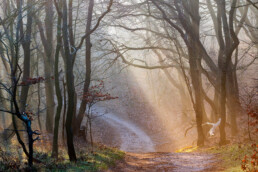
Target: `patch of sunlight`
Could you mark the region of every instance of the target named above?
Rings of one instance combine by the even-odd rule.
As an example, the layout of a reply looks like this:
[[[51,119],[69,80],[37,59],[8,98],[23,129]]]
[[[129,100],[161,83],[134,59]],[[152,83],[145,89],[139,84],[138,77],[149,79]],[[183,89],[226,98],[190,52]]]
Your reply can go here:
[[[147,70],[136,68],[128,68],[130,73],[133,77],[135,82],[136,88],[140,90],[140,92],[136,92],[140,96],[142,100],[146,102],[151,109],[151,110],[158,120],[157,122],[162,123],[164,129],[168,132],[175,128],[179,128],[182,126],[178,125],[176,126],[174,122],[172,126],[171,120],[172,121],[176,121],[178,117],[178,116],[175,112],[171,113],[171,103],[170,105],[164,104],[160,104],[161,100],[161,98],[159,98],[158,93],[156,90],[158,90],[162,87],[164,90],[166,83],[163,79],[162,82],[157,82],[160,84],[153,84],[155,83],[157,78],[159,78],[165,76],[156,71],[152,71],[152,72]],[[178,146],[182,145],[182,139],[177,139],[177,136],[176,136],[172,134],[171,135],[167,135],[168,139],[173,140],[173,146],[177,147]],[[153,64],[157,63],[155,58],[156,58],[153,54],[148,57],[148,63]],[[163,100],[170,98],[171,94],[167,94],[164,98]],[[166,95],[161,95],[164,96]]]
[[[103,153],[99,153],[97,154],[100,158],[105,159],[110,159],[108,155],[106,155]]]
[[[212,152],[212,150],[214,154],[217,148],[217,146],[213,146],[213,147],[206,148],[205,151],[208,151]]]
[[[198,146],[189,146],[176,150],[176,153],[187,152],[192,152],[197,150]]]
[[[240,172],[244,171],[242,170],[240,165],[236,167],[232,167],[225,170],[225,172]]]

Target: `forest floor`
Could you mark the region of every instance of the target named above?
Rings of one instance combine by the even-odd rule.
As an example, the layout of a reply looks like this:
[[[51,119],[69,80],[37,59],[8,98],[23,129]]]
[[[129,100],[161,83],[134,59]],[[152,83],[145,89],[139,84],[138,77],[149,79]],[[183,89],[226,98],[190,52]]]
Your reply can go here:
[[[77,172],[92,171],[119,172],[181,172],[206,172],[210,171],[217,172],[221,171],[228,172],[242,172],[243,160],[246,160],[245,167],[251,169],[250,172],[257,172],[254,170],[258,170],[258,163],[252,164],[252,162],[258,162],[258,140],[249,141],[236,143],[232,141],[231,143],[224,146],[212,145],[207,145],[201,148],[191,146],[183,148],[175,152],[161,152],[137,153],[123,152],[116,148],[112,148],[99,144],[94,144],[94,149],[87,145],[81,140],[77,138],[76,143],[77,151],[78,159],[77,163],[71,163],[67,154],[66,148],[60,145],[59,156],[58,160],[51,158],[51,142],[45,140],[44,142],[36,142],[35,147],[34,158],[41,160],[40,164],[35,163],[34,167],[36,171],[79,171]],[[17,143],[14,143],[6,147],[2,146],[0,150],[0,171],[24,171],[26,168],[26,158],[22,151],[19,151]]]
[[[116,166],[109,169],[105,172],[131,172],[135,171],[140,172],[168,172],[172,171],[179,172],[207,172],[209,171],[218,172],[222,171],[227,172],[242,172],[244,167],[247,171],[258,172],[258,146],[257,141],[241,143],[232,143],[227,145],[221,146],[208,146],[200,148],[196,147],[187,147],[182,149],[175,153],[155,152],[157,153],[145,153],[141,154],[137,153],[126,153],[125,158],[121,161],[117,162]]]
[[[120,172],[144,172],[142,171],[149,172],[168,172],[172,171],[179,172],[192,172],[199,171],[197,172],[218,171],[222,171],[225,169],[220,165],[221,161],[217,154],[201,153],[196,152],[194,153],[166,153],[162,152],[160,153],[147,153],[143,154],[131,153],[127,153],[123,161],[118,162],[115,168],[110,168],[107,172],[115,171]]]
[[[87,171],[94,172],[107,169],[111,166],[115,166],[116,162],[124,158],[125,153],[115,148],[107,147],[103,145],[98,144],[94,144],[93,148],[89,145],[84,144],[81,140],[77,140],[76,146],[77,148],[77,162],[75,163],[70,161],[67,153],[66,146],[60,145],[59,148],[59,155],[58,159],[52,158],[51,155],[51,143],[47,141],[43,142],[37,142],[35,145],[34,158],[40,161],[40,163],[34,163],[33,169],[29,169],[27,165],[27,158],[21,149],[19,145],[14,138],[9,145],[0,145],[0,172],[33,171],[43,172],[54,171],[64,171],[79,172],[83,172]]]
[[[128,121],[124,120],[118,115],[114,114],[111,112],[104,112],[103,108],[98,107],[98,108],[94,110],[100,114],[105,114],[105,117],[101,120],[97,126],[102,126],[97,133],[101,133],[100,138],[106,138],[99,141],[101,142],[109,140],[114,141],[108,145],[111,146],[115,146],[125,151],[125,157],[117,162],[116,164],[104,172],[153,172],[171,171],[182,172],[203,172],[210,171],[241,172],[242,170],[242,162],[245,156],[249,158],[248,162],[245,166],[251,169],[254,169],[251,163],[251,158],[256,150],[257,151],[256,160],[257,162],[258,149],[251,147],[258,143],[258,136],[253,134],[253,138],[257,138],[252,141],[247,137],[245,126],[240,126],[240,131],[238,136],[228,136],[227,138],[230,143],[224,146],[219,146],[218,144],[220,139],[219,134],[215,136],[207,138],[205,143],[205,147],[200,148],[189,146],[175,152],[176,148],[173,150],[166,148],[167,145],[173,146],[173,143],[168,143],[164,149],[160,149],[156,144],[155,152],[148,146],[153,144],[146,134],[133,124]],[[230,128],[227,126],[227,133],[230,133]],[[110,132],[109,128],[113,128],[114,129]],[[255,168],[257,169],[258,162]],[[106,126],[102,124],[109,124]],[[107,134],[103,133],[104,130]],[[103,137],[105,135],[108,137]]]

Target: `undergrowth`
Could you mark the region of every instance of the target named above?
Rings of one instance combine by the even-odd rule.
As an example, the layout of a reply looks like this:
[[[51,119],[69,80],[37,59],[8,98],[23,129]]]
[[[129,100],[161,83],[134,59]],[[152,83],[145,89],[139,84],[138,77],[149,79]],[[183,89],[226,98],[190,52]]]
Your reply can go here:
[[[242,166],[244,158],[246,157],[247,163],[245,164],[249,167],[252,167],[251,160],[252,159],[248,160],[247,159],[252,157],[256,148],[254,148],[256,144],[247,143],[243,144],[238,144],[234,143],[236,144],[231,144],[223,146],[217,146],[200,150],[209,153],[211,153],[218,154],[220,158],[221,157],[224,168],[225,166],[225,171],[228,172],[240,172],[247,171],[249,172],[248,169],[243,169]],[[258,171],[257,166],[257,158],[256,160],[256,167],[251,169],[250,172],[256,172]]]
[[[229,172],[258,172],[258,144],[253,143],[249,142],[250,143],[234,143],[222,146],[202,147],[190,146],[182,148],[176,151],[177,153],[186,152],[196,152],[212,154],[216,155],[216,158],[220,158],[222,163],[220,164],[221,166],[224,170],[222,171]]]
[[[116,161],[123,158],[125,153],[115,148],[112,148],[101,145],[94,145],[94,151],[91,151],[91,149],[86,147],[84,148],[80,148],[77,152],[78,159],[76,163],[70,162],[67,154],[65,148],[61,148],[59,151],[59,158],[54,160],[51,156],[51,151],[43,151],[39,149],[35,150],[34,154],[34,158],[35,158],[41,161],[41,163],[34,163],[34,167],[31,171],[63,171],[95,171],[104,170],[115,165]],[[27,165],[27,161],[25,155],[20,155],[18,150],[16,146],[8,146],[8,149],[0,148],[0,171],[12,172],[15,171],[26,171]]]

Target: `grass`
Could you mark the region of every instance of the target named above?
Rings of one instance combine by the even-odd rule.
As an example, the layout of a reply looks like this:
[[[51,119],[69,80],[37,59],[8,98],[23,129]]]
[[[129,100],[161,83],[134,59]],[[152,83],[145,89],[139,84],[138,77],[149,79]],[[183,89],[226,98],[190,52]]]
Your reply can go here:
[[[219,156],[220,157],[221,157],[223,164],[222,164],[225,169],[225,172],[240,172],[244,171],[241,168],[242,161],[245,155],[247,155],[249,158],[253,153],[254,148],[252,148],[251,144],[247,143],[245,144],[233,144],[222,146],[217,146],[209,148],[205,148],[200,151],[202,151],[208,153],[218,154]]]
[[[217,146],[205,148],[190,146],[182,148],[176,151],[177,153],[184,152],[200,152],[205,153],[214,154],[218,155],[219,158],[221,158],[222,162],[221,166],[223,167],[225,172],[243,172],[242,168],[241,167],[243,158],[244,160],[245,154],[248,158],[248,167],[251,167],[250,161],[250,157],[254,154],[254,149],[258,149],[258,148],[253,147],[251,146],[255,144],[250,143],[240,144],[234,143],[229,145],[221,146]]]
[[[77,157],[78,159],[76,163],[70,162],[67,154],[65,149],[61,148],[59,152],[59,156],[58,160],[51,158],[51,151],[40,151],[36,150],[33,156],[43,162],[39,164],[34,163],[34,170],[37,171],[47,172],[50,171],[63,172],[61,171],[68,172],[93,171],[105,170],[115,165],[116,161],[123,158],[125,154],[124,152],[117,149],[108,147],[101,145],[94,145],[94,152],[91,151],[90,148],[81,148],[77,153]],[[26,164],[26,159],[21,161],[17,152],[10,147],[8,154],[5,150],[0,151],[0,171],[16,171],[25,170],[27,165]]]

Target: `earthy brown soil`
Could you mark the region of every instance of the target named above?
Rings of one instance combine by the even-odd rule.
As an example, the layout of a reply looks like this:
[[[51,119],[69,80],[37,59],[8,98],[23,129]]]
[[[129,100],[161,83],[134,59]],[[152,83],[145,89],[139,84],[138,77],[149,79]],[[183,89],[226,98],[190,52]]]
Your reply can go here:
[[[208,171],[216,172],[223,171],[223,168],[220,167],[221,161],[215,154],[193,153],[148,153],[144,154],[130,153],[126,153],[125,160],[118,162],[116,166],[112,168],[107,170],[106,172],[210,172]]]

